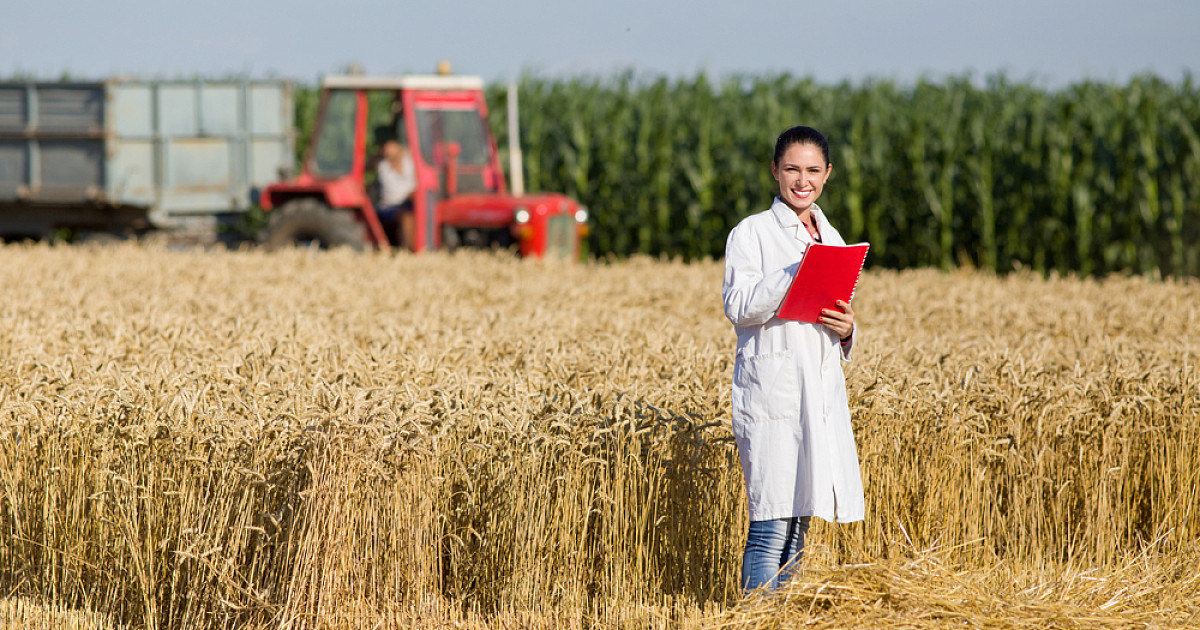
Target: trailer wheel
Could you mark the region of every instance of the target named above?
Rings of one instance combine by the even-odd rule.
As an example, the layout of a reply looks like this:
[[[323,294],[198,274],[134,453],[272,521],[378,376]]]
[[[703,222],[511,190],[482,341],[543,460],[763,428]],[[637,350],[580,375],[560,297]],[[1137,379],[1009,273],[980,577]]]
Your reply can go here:
[[[74,242],[83,245],[97,247],[106,247],[115,245],[129,240],[129,235],[111,232],[101,231],[89,231],[80,233],[75,237]]]
[[[344,246],[362,252],[366,243],[363,226],[355,218],[351,211],[331,208],[314,198],[300,198],[288,202],[271,212],[263,241],[266,247],[272,250],[292,246],[316,246],[322,249],[330,249]]]

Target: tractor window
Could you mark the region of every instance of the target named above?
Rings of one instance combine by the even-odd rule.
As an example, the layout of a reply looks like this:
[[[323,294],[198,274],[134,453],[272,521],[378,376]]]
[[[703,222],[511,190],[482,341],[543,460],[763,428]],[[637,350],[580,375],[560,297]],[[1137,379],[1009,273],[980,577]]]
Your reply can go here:
[[[332,177],[344,175],[350,172],[353,164],[355,140],[355,122],[357,107],[356,92],[349,90],[334,90],[328,95],[315,148],[314,171],[319,175]]]
[[[379,132],[385,129],[395,131],[389,136],[396,139],[402,144],[406,144],[406,135],[402,116],[398,116],[399,95],[396,90],[370,90],[366,91],[368,103],[368,120],[367,129],[376,131],[368,134],[366,156],[379,156],[381,148],[381,137]]]
[[[417,110],[417,121],[420,137],[420,148],[423,159],[429,164],[444,162],[442,150],[438,145],[453,142],[458,143],[461,149],[458,161],[459,165],[485,166],[490,162],[489,145],[483,121],[478,111],[472,109],[444,110],[423,108]]]

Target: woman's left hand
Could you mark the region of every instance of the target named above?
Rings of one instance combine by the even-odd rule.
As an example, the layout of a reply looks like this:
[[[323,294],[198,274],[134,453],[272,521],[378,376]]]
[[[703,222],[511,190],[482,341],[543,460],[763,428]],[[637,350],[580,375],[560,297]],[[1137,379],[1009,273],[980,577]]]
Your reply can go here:
[[[855,314],[849,303],[839,300],[835,303],[841,310],[840,312],[833,309],[823,309],[819,319],[820,323],[831,329],[837,334],[839,339],[845,340],[853,333]]]

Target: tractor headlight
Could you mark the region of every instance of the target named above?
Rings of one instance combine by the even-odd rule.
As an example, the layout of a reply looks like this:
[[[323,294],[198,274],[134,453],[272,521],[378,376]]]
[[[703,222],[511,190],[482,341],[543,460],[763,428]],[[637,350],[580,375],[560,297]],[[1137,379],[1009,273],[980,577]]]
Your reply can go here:
[[[525,224],[529,222],[531,218],[530,212],[526,208],[520,207],[515,210],[514,215],[514,221],[518,224]]]
[[[576,223],[586,223],[589,217],[588,211],[586,207],[580,206],[576,211],[574,216]]]

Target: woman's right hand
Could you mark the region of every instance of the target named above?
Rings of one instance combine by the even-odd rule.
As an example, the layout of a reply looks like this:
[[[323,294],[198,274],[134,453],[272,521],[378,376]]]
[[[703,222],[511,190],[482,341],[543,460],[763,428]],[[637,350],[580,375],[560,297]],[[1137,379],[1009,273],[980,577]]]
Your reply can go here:
[[[846,340],[853,333],[855,314],[849,303],[838,299],[835,304],[842,310],[838,311],[833,309],[823,309],[819,318],[819,322],[834,331],[840,340]]]

